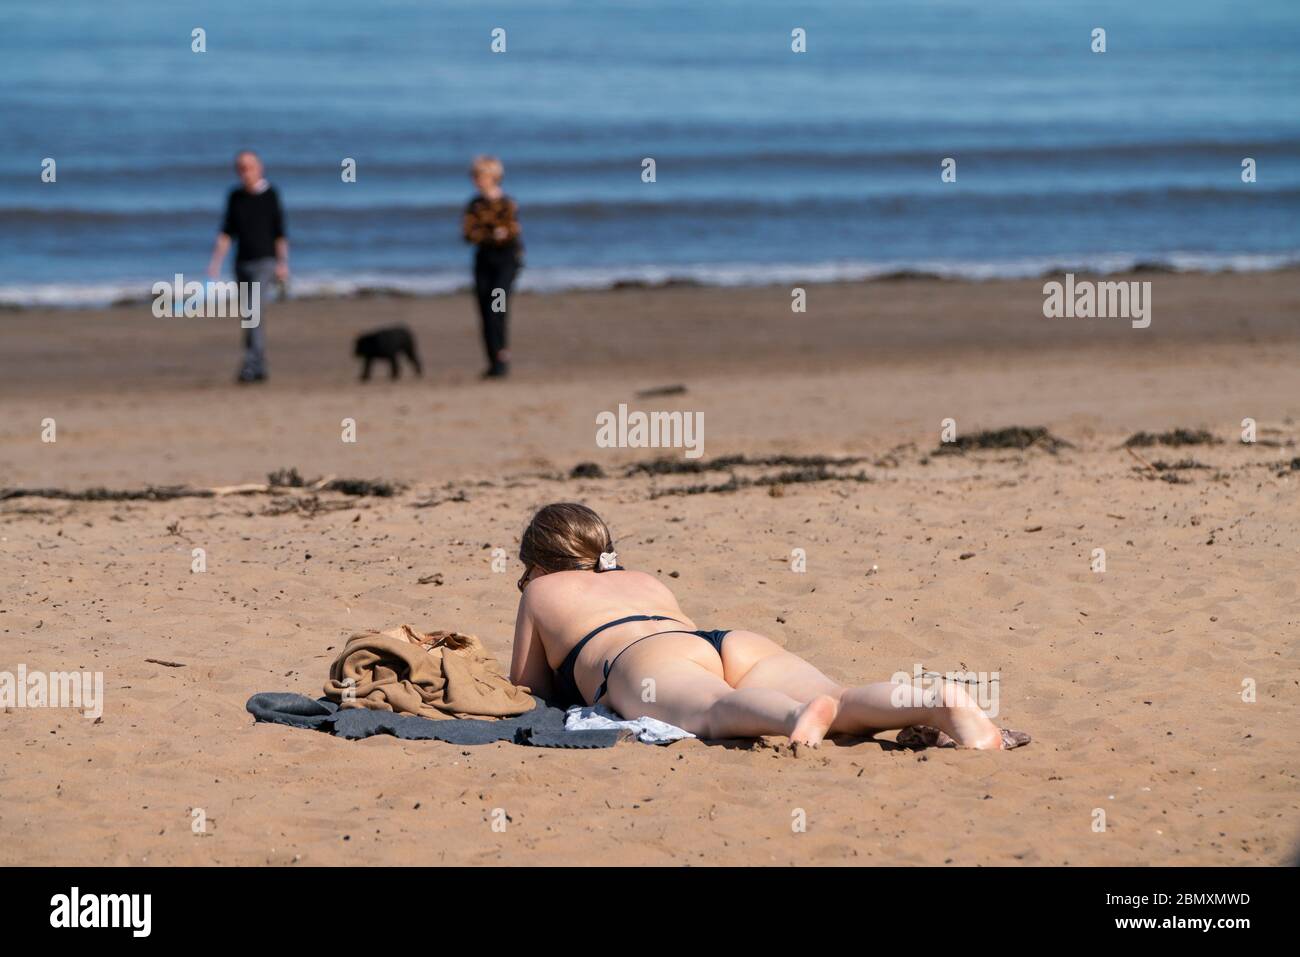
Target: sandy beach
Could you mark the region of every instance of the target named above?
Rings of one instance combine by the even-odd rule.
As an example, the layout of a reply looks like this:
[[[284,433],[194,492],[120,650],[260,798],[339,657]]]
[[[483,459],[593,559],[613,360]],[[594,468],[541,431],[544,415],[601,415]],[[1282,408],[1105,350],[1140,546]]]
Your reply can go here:
[[[0,670],[104,672],[102,721],[67,710],[9,708],[0,719],[11,757],[0,768],[0,864],[622,864],[1266,865],[1290,862],[1300,841],[1300,595],[1296,592],[1300,536],[1300,272],[1123,276],[1153,283],[1153,321],[1043,319],[1042,280],[975,283],[918,279],[808,287],[808,313],[791,313],[789,287],[639,289],[518,296],[513,307],[514,376],[503,382],[479,382],[480,348],[470,296],[293,301],[267,307],[270,382],[236,387],[237,322],[154,318],[146,304],[79,312],[20,311],[0,314],[0,489],[207,488],[263,483],[274,470],[392,483],[389,497],[288,488],[159,501],[87,501],[23,494],[0,502]],[[702,627],[761,630],[850,684],[920,669],[997,673],[999,723],[1031,732],[1031,746],[1008,754],[897,749],[889,733],[794,754],[781,740],[561,752],[499,744],[470,748],[381,737],[357,742],[252,721],[243,704],[259,690],[319,694],[329,662],[349,633],[401,623],[473,632],[508,663],[518,575],[517,535],[538,504],[583,500],[611,521],[624,562],[664,575]],[[598,448],[594,417],[617,406],[702,413],[705,464],[744,457],[697,473],[634,469],[680,450]],[[358,384],[353,336],[398,321],[416,331],[426,375]],[[946,417],[962,436],[1014,426],[1048,429],[1033,446],[936,454]],[[1132,434],[1205,429],[1217,443],[1124,447]],[[1257,421],[1258,442],[1240,442],[1244,418]],[[193,548],[206,550],[207,571],[191,573]],[[343,419],[355,420],[357,442],[340,441]],[[496,548],[511,556],[504,574],[491,569]],[[791,570],[792,549],[806,552],[806,573]],[[509,815],[503,834],[490,826],[496,808]]]

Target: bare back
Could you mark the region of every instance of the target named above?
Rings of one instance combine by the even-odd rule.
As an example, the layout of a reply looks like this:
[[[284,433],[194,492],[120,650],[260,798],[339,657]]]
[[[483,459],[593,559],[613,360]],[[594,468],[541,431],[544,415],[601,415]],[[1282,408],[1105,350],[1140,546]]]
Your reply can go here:
[[[695,623],[683,613],[672,591],[653,576],[636,570],[599,571],[562,571],[540,576],[529,583],[521,599],[517,616],[511,679],[540,693],[549,686],[550,675],[542,671],[554,672],[583,637],[601,626],[632,615],[662,616],[676,620],[685,629],[695,629]],[[635,621],[609,628],[596,635],[581,651],[575,669],[580,683],[586,684],[594,663],[610,659],[634,640],[665,628],[664,621]]]
[[[631,615],[660,615],[673,618],[689,629],[695,629],[694,623],[684,615],[673,593],[653,575],[633,570],[603,571],[566,571],[546,575],[530,583],[521,601],[521,607],[526,605],[539,631],[548,661],[554,669],[585,635],[604,624]],[[612,630],[615,644],[620,644],[640,633],[661,630],[663,626],[656,622],[635,622]],[[591,642],[596,645],[605,637],[603,633]],[[647,624],[655,627],[636,629]]]

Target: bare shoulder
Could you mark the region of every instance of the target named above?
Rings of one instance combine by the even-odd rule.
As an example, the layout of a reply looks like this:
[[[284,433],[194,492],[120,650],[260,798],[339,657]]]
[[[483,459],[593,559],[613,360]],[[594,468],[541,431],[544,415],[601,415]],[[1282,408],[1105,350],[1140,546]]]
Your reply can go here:
[[[523,606],[531,609],[546,605],[573,595],[580,586],[582,572],[562,571],[540,576],[530,581],[523,593]]]
[[[579,571],[558,571],[535,577],[529,582],[524,595],[531,593],[542,594],[573,587],[576,581],[580,580],[584,573]]]
[[[525,598],[540,602],[552,600],[557,597],[567,597],[590,587],[599,578],[586,571],[562,571],[541,576],[533,580],[525,591]],[[654,575],[642,571],[628,569],[619,572],[615,581],[622,585],[671,596],[671,590]]]
[[[655,575],[640,570],[627,570],[628,581],[643,589],[648,593],[661,595],[675,603],[675,597],[671,589],[660,579]]]
[[[647,572],[635,569],[628,569],[624,572],[630,580],[634,580],[640,583],[651,583],[667,590],[667,586],[655,575]]]

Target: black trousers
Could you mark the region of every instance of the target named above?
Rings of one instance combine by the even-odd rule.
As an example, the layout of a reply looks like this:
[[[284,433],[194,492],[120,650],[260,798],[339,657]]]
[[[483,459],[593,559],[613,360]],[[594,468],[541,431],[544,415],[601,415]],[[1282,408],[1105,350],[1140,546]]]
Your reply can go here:
[[[507,348],[507,328],[511,288],[520,268],[518,250],[513,244],[508,246],[490,246],[485,244],[478,247],[474,263],[475,290],[480,313],[484,346],[490,366],[495,369],[504,365],[501,355]]]

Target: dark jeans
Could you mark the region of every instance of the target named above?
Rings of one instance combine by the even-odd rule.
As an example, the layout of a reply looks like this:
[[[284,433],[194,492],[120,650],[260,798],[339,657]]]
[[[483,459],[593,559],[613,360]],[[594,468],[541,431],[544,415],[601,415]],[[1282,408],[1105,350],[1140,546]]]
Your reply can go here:
[[[244,352],[239,375],[241,379],[249,379],[266,377],[265,340],[265,306],[274,296],[276,258],[270,257],[235,263],[236,280],[241,283],[259,282],[260,321],[257,326],[243,329]]]
[[[484,244],[478,247],[474,263],[475,290],[481,318],[483,341],[491,369],[498,370],[504,366],[502,355],[507,349],[507,333],[508,311],[511,288],[520,268],[518,249],[513,245],[496,247]],[[497,294],[496,290],[503,290],[498,311],[493,308]]]

